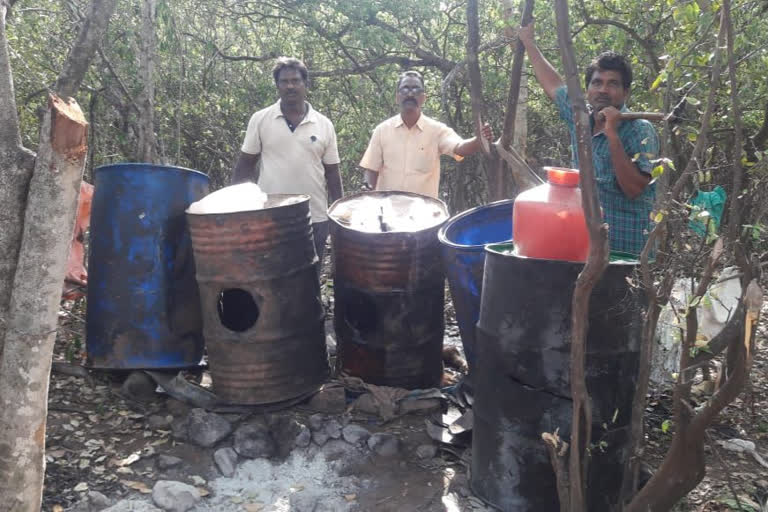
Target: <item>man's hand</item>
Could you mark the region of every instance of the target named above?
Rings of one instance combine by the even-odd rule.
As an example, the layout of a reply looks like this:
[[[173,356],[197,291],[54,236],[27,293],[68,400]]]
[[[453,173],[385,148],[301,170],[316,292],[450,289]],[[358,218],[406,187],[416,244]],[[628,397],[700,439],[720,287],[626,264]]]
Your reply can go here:
[[[484,123],[481,129],[481,134],[484,139],[486,139],[489,143],[493,143],[494,142],[494,138],[493,131],[489,123]]]
[[[605,121],[604,130],[606,136],[611,135],[618,135],[618,129],[622,121],[620,115],[620,111],[612,106],[607,106],[598,112],[597,116]]]
[[[520,27],[518,31],[518,37],[520,40],[526,47],[530,44],[535,44],[535,37],[534,22],[532,21],[531,23],[525,26]]]
[[[518,38],[525,48],[527,54],[537,80],[540,84],[549,98],[554,100],[557,89],[565,84],[563,80],[548,60],[544,56],[536,45],[535,38],[534,21],[529,24],[518,29]]]
[[[489,143],[493,143],[493,132],[489,123],[484,123],[481,128],[480,132],[480,136],[476,136],[469,139],[465,139],[456,146],[453,153],[458,156],[458,161],[462,158],[473,154],[480,150],[484,139]]]

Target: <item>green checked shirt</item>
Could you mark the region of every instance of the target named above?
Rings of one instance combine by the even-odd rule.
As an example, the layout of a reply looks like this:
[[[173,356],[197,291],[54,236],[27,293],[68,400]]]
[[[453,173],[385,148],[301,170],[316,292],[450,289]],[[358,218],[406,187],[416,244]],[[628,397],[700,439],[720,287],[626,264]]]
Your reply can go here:
[[[655,199],[655,182],[648,185],[640,196],[634,199],[628,198],[621,189],[615,175],[606,136],[602,132],[592,136],[592,156],[600,203],[603,209],[605,221],[609,224],[610,249],[636,255],[642,251],[652,226],[650,217]],[[624,148],[628,155],[642,172],[650,175],[653,167],[650,160],[658,157],[659,143],[657,134],[651,123],[645,120],[622,121],[619,127],[618,134]],[[578,168],[577,142],[572,109],[566,86],[562,86],[555,92],[555,100],[561,119],[566,122],[571,136],[572,166]],[[628,112],[627,106],[622,106],[621,111]],[[590,125],[594,126],[594,119],[590,116]]]

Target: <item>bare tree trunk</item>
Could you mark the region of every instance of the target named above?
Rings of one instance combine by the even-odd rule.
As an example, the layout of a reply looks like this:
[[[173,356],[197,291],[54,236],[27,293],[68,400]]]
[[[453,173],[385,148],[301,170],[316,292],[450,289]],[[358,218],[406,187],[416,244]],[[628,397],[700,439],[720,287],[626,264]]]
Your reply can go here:
[[[5,22],[7,7],[4,2],[0,0],[0,227],[0,303],[0,357],[2,357],[5,326],[8,316],[8,307],[17,261],[23,223],[23,215],[26,195],[34,164],[34,155],[22,147],[7,40]]]
[[[5,339],[5,348],[0,369],[0,453],[0,501],[8,510],[36,512],[40,510],[44,472],[44,455],[48,384],[52,353],[57,329],[59,301],[82,174],[87,153],[87,123],[75,100],[68,103],[52,95],[41,128],[41,141],[26,207],[22,241],[9,308]]]
[[[142,24],[139,61],[139,74],[143,88],[142,92],[138,99],[139,111],[137,161],[151,163],[155,161],[154,104],[154,76],[156,40],[155,28],[156,12],[156,0],[143,0],[142,7]]]
[[[5,4],[0,0],[0,152],[0,200],[4,209],[0,215],[3,227],[0,234],[0,396],[0,498],[4,511],[40,511],[44,473],[45,428],[50,367],[58,320],[58,309],[84,165],[87,154],[87,124],[75,100],[51,95],[41,128],[38,158],[22,147],[13,90],[5,30]],[[117,0],[94,0],[57,84],[68,97],[75,93],[105,31]]]
[[[5,337],[5,324],[8,318],[8,308],[20,247],[28,189],[34,166],[34,153],[22,147],[5,28],[6,3],[0,0],[0,206],[0,223],[3,227],[0,231],[0,357],[2,357]],[[118,0],[94,0],[90,6],[88,16],[85,20],[56,84],[57,90],[62,97],[73,96],[87,72],[87,64],[92,58],[103,36]]]
[[[577,142],[583,208],[590,240],[590,247],[587,261],[576,282],[571,305],[571,344],[570,381],[573,411],[571,429],[570,455],[568,467],[568,479],[570,486],[568,512],[585,512],[587,508],[585,494],[588,463],[588,449],[591,439],[591,429],[592,421],[591,404],[585,380],[586,338],[588,327],[589,300],[594,287],[600,279],[608,264],[609,251],[608,238],[608,227],[602,220],[592,160],[592,140],[589,118],[576,64],[571,37],[567,0],[554,0],[557,31],[568,91],[573,110]],[[558,464],[553,467],[558,472]]]

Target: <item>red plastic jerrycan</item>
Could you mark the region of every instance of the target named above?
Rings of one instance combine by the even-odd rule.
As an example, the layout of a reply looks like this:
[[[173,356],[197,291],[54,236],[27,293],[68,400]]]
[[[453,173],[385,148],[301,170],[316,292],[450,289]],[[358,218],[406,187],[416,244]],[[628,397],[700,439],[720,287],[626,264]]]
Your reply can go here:
[[[516,250],[522,256],[534,258],[586,262],[589,248],[589,238],[582,206],[581,193],[579,186],[579,171],[574,169],[551,167],[544,167],[547,174],[547,183],[522,192],[516,198],[513,209],[513,238]]]

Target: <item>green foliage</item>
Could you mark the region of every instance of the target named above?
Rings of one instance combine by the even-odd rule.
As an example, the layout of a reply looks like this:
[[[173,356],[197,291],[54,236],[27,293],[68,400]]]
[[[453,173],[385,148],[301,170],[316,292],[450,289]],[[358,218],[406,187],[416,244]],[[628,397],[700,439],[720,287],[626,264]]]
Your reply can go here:
[[[424,72],[428,95],[425,112],[452,125],[463,136],[473,135],[467,77],[464,67],[466,35],[465,4],[462,0],[430,0],[406,3],[399,0],[310,0],[240,1],[162,0],[158,2],[155,106],[159,158],[167,163],[198,169],[210,174],[216,187],[226,184],[251,113],[277,100],[271,73],[274,55],[293,55],[303,59],[311,70],[310,102],[333,121],[337,129],[345,186],[355,190],[361,179],[357,165],[375,125],[395,113],[394,84],[397,74],[410,67]],[[686,97],[685,120],[674,135],[686,149],[699,138],[696,121],[704,105],[716,31],[718,3],[707,0],[655,0],[651,3],[622,0],[585,0],[572,6],[571,20],[579,67],[585,67],[597,53],[611,48],[627,55],[636,72],[629,107],[634,110],[661,110],[670,99],[669,109]],[[91,122],[89,167],[133,158],[137,138],[135,101],[144,86],[137,80],[140,0],[122,0],[115,14],[101,50],[77,98]],[[56,79],[88,1],[58,2],[27,0],[12,11],[8,33],[24,144],[34,149],[37,139],[37,109],[45,98],[41,92]],[[745,110],[745,129],[748,136],[759,130],[768,93],[764,70],[768,67],[768,33],[759,22],[759,5],[741,1],[733,5],[737,57],[743,59],[738,69],[739,91]],[[499,37],[505,25],[499,1],[484,0],[480,5],[481,51],[486,117],[499,135],[505,110],[512,51]],[[551,103],[532,79],[528,99],[528,158],[532,165],[570,165],[569,141]],[[478,156],[459,163],[443,160],[443,193],[454,211],[485,200],[485,180]],[[710,140],[711,184],[729,185],[729,170],[721,165],[728,148],[730,120],[724,107],[718,107]],[[540,1],[535,10],[538,42],[548,59],[561,70],[552,6]],[[675,165],[667,159],[655,163],[654,178],[669,174]],[[718,105],[728,105],[727,86],[718,92]]]

